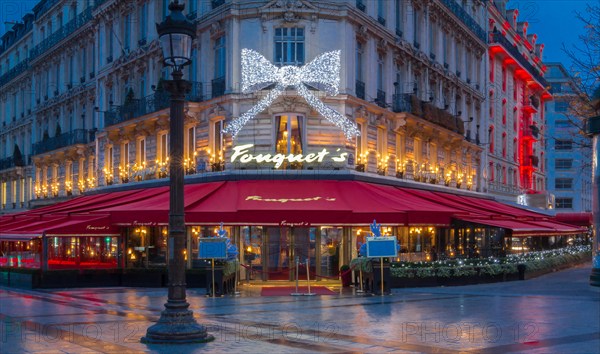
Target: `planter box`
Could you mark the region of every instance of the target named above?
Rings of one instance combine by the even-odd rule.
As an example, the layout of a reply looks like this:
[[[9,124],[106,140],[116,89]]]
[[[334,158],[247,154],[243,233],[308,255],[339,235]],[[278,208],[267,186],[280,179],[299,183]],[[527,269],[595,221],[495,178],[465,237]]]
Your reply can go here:
[[[163,287],[167,285],[167,270],[141,269],[137,269],[133,271],[131,270],[124,270],[121,276],[121,284],[119,285],[130,287]]]
[[[453,277],[436,277],[438,276],[418,278],[417,277],[411,278],[392,277],[391,282],[391,286],[394,288],[423,287],[450,286],[457,286],[478,284],[500,282],[518,280],[518,273],[513,274],[484,275]]]
[[[40,273],[40,280],[39,284],[38,284],[40,288],[54,288],[73,287],[77,287],[77,270],[56,270],[54,271],[48,271]]]

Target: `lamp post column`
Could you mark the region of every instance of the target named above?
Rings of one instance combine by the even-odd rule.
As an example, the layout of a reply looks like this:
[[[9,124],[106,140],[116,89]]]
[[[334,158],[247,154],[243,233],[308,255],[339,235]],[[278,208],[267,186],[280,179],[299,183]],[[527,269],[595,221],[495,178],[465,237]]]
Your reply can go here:
[[[170,202],[168,248],[168,298],[158,323],[148,328],[146,336],[142,338],[142,342],[149,343],[183,343],[206,342],[213,340],[214,336],[208,335],[205,327],[197,323],[193,317],[193,312],[188,309],[189,305],[186,299],[185,262],[185,248],[186,238],[184,212],[183,126],[185,94],[191,90],[191,83],[182,79],[182,70],[173,71],[173,80],[165,81],[165,87],[171,94],[170,117]]]

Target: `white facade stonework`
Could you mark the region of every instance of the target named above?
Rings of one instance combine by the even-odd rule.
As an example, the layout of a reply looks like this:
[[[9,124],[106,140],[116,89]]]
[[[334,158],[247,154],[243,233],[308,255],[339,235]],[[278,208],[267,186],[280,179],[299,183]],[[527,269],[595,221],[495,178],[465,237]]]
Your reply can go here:
[[[499,143],[505,131],[510,141],[526,128],[513,129],[513,107],[520,113],[526,109],[520,97],[537,96],[541,103],[544,91],[533,88],[527,80],[518,81],[517,100],[511,95],[516,67],[507,65],[507,90],[495,89],[494,95],[504,91],[510,116],[505,124],[500,122],[501,102],[487,99],[502,74],[502,59],[488,51],[488,30],[504,26],[493,3],[480,1],[339,1],[186,1],[186,13],[197,25],[197,37],[193,44],[193,62],[184,75],[193,85],[186,103],[185,142],[186,169],[190,175],[237,169],[271,170],[274,164],[230,162],[234,146],[253,144],[251,154],[312,154],[327,149],[331,155],[347,153],[345,161],[286,163],[280,168],[310,171],[318,169],[350,169],[383,176],[436,185],[449,190],[463,189],[514,197],[524,189],[543,190],[544,168],[532,167],[532,183],[526,187],[520,179],[503,185],[488,173],[499,166],[518,173],[522,159],[513,160],[513,145],[508,146],[504,157]],[[160,81],[171,77],[163,65],[155,27],[166,15],[167,1],[127,1],[105,0],[87,1],[41,0],[23,26],[3,36],[0,51],[0,149],[1,213],[55,202],[63,198],[114,185],[167,177],[169,101]],[[322,117],[292,88],[243,128],[235,140],[221,130],[265,97],[270,88],[249,95],[241,92],[241,52],[244,47],[257,51],[275,65],[305,65],[324,52],[341,50],[340,94],[332,97],[321,91],[311,90],[320,100],[358,124],[362,136],[348,141],[342,131]],[[543,110],[531,114],[531,123],[543,128]],[[13,146],[17,144],[25,160],[17,166],[13,160]],[[530,155],[542,157],[543,143],[536,142]],[[492,150],[487,133],[493,124],[495,144]],[[516,24],[508,29],[511,37],[523,32]],[[492,67],[496,80],[489,83]],[[487,22],[490,15],[497,23]]]

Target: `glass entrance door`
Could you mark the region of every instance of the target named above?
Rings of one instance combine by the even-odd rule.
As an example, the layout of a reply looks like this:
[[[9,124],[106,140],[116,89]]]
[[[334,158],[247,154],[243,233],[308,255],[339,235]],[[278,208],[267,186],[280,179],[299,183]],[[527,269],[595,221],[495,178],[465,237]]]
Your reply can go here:
[[[309,228],[266,227],[266,240],[265,251],[266,255],[263,266],[266,271],[266,280],[285,280],[290,281],[295,280],[296,273],[295,264],[296,256],[300,262],[305,265],[307,258],[310,259],[310,269],[313,279],[315,272],[315,228]],[[306,266],[301,266],[298,270],[300,279],[306,279]]]
[[[263,261],[267,263],[263,265],[266,272],[267,280],[289,280],[290,256],[290,252],[291,236],[289,228],[271,227],[266,227],[266,256]]]

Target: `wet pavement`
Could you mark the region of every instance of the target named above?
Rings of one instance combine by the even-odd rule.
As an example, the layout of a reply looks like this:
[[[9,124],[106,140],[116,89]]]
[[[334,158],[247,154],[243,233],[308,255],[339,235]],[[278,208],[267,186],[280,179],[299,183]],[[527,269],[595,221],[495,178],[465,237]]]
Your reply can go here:
[[[455,287],[397,289],[389,296],[358,296],[347,290],[335,295],[309,297],[305,296],[261,297],[258,286],[242,287],[240,297],[206,298],[204,290],[188,290],[188,299],[198,321],[206,326],[216,341],[204,344],[182,345],[147,345],[139,342],[148,327],[157,320],[166,298],[166,289],[128,288],[29,290],[0,287],[0,353],[126,353],[131,352],[176,353],[272,353],[349,352],[444,353],[600,353],[600,289],[588,285],[591,263],[525,281]]]

